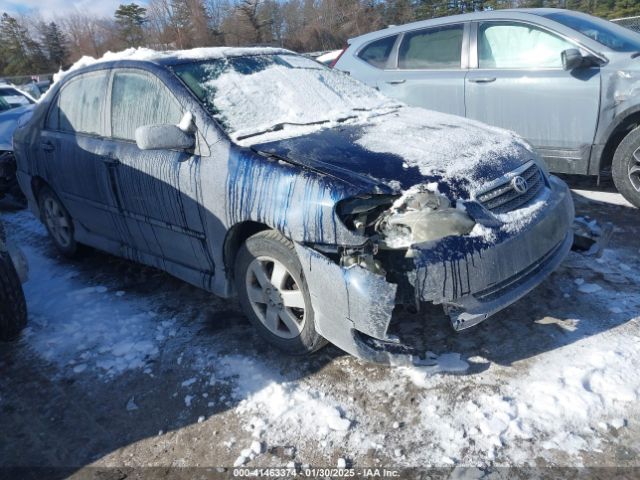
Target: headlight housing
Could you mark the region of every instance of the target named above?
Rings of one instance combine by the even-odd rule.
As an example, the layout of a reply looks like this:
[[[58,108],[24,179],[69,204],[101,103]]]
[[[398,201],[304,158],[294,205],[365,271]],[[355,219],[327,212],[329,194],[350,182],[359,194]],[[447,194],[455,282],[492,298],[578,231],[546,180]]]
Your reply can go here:
[[[392,207],[379,218],[376,224],[376,230],[381,234],[382,246],[392,249],[408,248],[412,245],[436,240],[453,235],[464,235],[470,233],[475,223],[462,208],[453,208],[448,199],[441,195],[422,188],[409,191],[395,202]]]

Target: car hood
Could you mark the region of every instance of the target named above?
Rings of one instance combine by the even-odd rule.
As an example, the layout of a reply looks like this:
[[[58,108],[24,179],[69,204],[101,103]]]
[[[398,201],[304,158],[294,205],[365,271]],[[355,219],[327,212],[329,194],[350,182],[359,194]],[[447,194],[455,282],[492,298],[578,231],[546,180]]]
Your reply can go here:
[[[34,105],[26,105],[26,106],[14,108],[0,113],[0,150],[4,151],[13,150],[12,140],[13,134],[18,124],[18,120],[24,115],[32,112]]]
[[[530,147],[514,133],[459,117],[437,113],[418,108],[402,107],[390,113],[375,115],[297,136],[252,144],[252,149],[341,179],[364,188],[375,188],[386,193],[402,191],[418,184],[436,182],[440,192],[455,198],[470,199],[489,182],[536,157]]]

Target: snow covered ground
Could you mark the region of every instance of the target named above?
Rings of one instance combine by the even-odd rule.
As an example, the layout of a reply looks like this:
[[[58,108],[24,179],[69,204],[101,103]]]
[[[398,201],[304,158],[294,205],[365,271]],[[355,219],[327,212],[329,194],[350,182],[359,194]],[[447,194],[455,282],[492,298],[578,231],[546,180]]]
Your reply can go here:
[[[29,258],[32,278],[24,285],[30,314],[29,326],[19,342],[0,346],[0,432],[0,457],[4,465],[199,466],[325,466],[388,467],[536,465],[637,465],[640,446],[640,251],[638,211],[624,205],[615,194],[595,195],[580,190],[575,196],[578,213],[617,225],[610,249],[598,260],[572,253],[562,267],[529,296],[477,327],[455,335],[440,317],[426,324],[421,316],[404,314],[403,333],[417,334],[438,365],[429,367],[389,368],[363,363],[331,347],[310,358],[288,358],[261,343],[233,301],[221,300],[159,272],[91,250],[71,261],[57,256],[42,227],[27,211],[1,212],[10,236],[20,244]]]

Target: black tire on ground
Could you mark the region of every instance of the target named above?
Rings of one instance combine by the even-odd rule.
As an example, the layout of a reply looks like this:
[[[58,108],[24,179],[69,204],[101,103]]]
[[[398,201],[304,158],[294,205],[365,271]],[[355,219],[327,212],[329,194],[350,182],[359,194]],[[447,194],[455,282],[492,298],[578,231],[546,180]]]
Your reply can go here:
[[[48,232],[51,239],[58,250],[64,255],[68,257],[73,257],[76,253],[78,249],[78,245],[74,237],[73,221],[69,213],[57,196],[49,187],[43,186],[40,190],[38,196],[38,203],[42,220]],[[56,205],[61,215],[67,223],[69,231],[69,240],[64,243],[52,228],[50,224],[47,220],[47,205]]]
[[[0,252],[0,341],[6,341],[14,339],[26,325],[27,319],[27,315],[26,304],[20,280],[8,252]]]
[[[307,283],[293,244],[278,232],[273,230],[267,230],[258,233],[249,238],[240,248],[235,261],[235,281],[241,307],[246,315],[257,329],[260,335],[272,344],[288,354],[297,355],[309,354],[325,346],[327,341],[315,331],[313,308]],[[283,338],[273,333],[262,322],[253,307],[253,303],[249,298],[249,285],[247,280],[250,276],[249,270],[252,262],[260,257],[268,257],[278,261],[287,269],[289,282],[293,280],[302,294],[304,301],[304,323],[299,335],[292,338]],[[297,315],[302,315],[300,310],[296,310]]]
[[[612,170],[613,179],[617,189],[627,200],[638,208],[640,208],[640,127],[637,127],[625,136],[617,148],[613,157]]]

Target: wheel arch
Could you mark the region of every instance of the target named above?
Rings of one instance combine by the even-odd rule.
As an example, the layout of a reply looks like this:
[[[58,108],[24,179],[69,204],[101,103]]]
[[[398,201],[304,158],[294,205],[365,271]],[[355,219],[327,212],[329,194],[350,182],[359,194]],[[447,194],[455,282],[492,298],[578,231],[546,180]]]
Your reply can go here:
[[[51,189],[51,187],[45,179],[40,176],[36,175],[31,178],[31,187],[33,198],[35,201],[34,207],[38,209],[38,216],[40,217],[41,215],[39,201],[39,197],[40,193],[44,187]]]
[[[224,240],[223,249],[223,255],[224,267],[227,279],[230,285],[233,285],[235,263],[238,251],[242,245],[248,238],[257,233],[266,230],[271,230],[272,227],[263,223],[252,221],[243,221],[232,226],[227,232]]]
[[[606,141],[600,157],[600,170],[611,166],[615,152],[621,142],[629,132],[640,125],[640,106],[639,106],[619,116],[619,118],[610,128],[610,130],[605,137]]]

